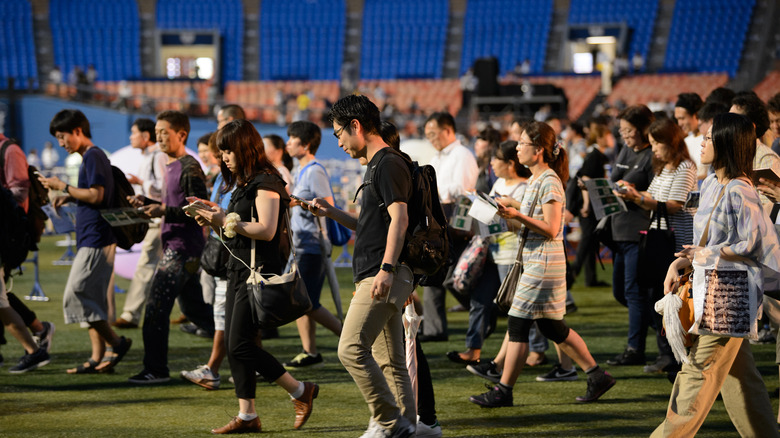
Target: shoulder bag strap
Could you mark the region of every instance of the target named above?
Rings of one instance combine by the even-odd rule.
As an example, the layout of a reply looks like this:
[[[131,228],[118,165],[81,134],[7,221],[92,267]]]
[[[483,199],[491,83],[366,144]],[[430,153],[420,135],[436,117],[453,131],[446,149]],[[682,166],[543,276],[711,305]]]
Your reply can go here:
[[[519,244],[518,252],[517,257],[517,261],[520,262],[522,261],[522,254],[529,231],[529,227],[524,224],[524,229],[521,240]],[[532,202],[531,207],[529,211],[531,219],[533,217],[533,213],[539,198],[539,191],[538,189],[534,199]],[[539,183],[540,187],[543,180],[540,180]],[[546,179],[547,177],[543,178]]]
[[[292,229],[290,223],[289,215],[288,210],[283,212],[284,218],[287,225],[287,232],[289,241],[290,249],[292,256],[291,267],[291,271],[296,270],[297,266],[295,255],[293,242],[292,237]],[[250,238],[251,242],[250,257],[250,270],[255,272],[256,264],[256,244],[255,239]],[[250,222],[255,222],[254,213],[254,204],[251,208],[251,213]],[[278,232],[282,231],[279,228],[277,231]],[[281,202],[280,205],[281,208]]]

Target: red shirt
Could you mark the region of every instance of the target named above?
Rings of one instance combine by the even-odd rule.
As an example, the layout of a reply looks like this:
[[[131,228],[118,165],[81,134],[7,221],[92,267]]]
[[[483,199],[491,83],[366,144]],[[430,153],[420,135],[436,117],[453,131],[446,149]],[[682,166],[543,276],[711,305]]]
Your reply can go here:
[[[11,191],[16,202],[23,207],[24,211],[27,212],[29,204],[28,195],[30,184],[27,171],[28,165],[25,154],[18,145],[13,144],[6,148],[5,154],[3,171],[0,180],[0,184]],[[8,139],[4,135],[0,134],[0,146]]]

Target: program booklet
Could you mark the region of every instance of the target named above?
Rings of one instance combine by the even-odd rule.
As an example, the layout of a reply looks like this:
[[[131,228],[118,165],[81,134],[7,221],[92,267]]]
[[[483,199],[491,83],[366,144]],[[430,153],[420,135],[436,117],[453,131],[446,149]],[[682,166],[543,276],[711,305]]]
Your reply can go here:
[[[597,221],[603,218],[623,211],[627,211],[627,208],[622,198],[617,197],[613,192],[614,186],[612,182],[604,178],[591,179],[584,182],[588,192],[591,204],[595,213]]]
[[[110,209],[101,210],[101,215],[112,227],[116,227],[140,223],[150,223],[151,219],[133,207],[128,207],[124,208]]]

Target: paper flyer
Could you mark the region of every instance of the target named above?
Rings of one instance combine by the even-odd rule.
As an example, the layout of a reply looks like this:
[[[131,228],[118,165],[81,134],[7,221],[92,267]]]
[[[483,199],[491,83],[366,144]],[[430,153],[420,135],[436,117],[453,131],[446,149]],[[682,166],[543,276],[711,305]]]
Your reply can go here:
[[[616,213],[627,211],[624,201],[613,194],[613,183],[603,177],[598,179],[591,179],[584,181],[586,187],[589,195],[591,205],[598,220]]]
[[[129,225],[139,223],[148,223],[152,221],[136,209],[137,208],[127,207],[125,208],[101,210],[102,217],[113,227]]]
[[[57,234],[64,234],[76,231],[75,230],[76,206],[72,204],[60,206],[57,210],[49,204],[48,204],[41,207],[52,223],[54,230]]]
[[[472,227],[472,217],[468,215],[469,209],[471,208],[472,202],[470,198],[462,195],[458,200],[455,210],[450,220],[450,226],[455,229],[466,231],[471,231]]]

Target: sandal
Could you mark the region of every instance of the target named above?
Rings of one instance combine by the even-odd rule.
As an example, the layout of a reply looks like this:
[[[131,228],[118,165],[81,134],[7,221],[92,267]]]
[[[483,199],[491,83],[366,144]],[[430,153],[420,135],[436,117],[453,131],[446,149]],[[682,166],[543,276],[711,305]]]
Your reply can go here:
[[[88,366],[84,366],[83,362],[74,369],[69,369],[65,371],[69,374],[95,374],[99,372],[96,367],[99,363],[91,358],[90,357],[87,361]]]
[[[123,358],[130,348],[132,344],[132,339],[126,338],[123,335],[120,339],[119,345],[113,348],[115,355],[110,359],[108,368],[112,368],[116,366]]]

